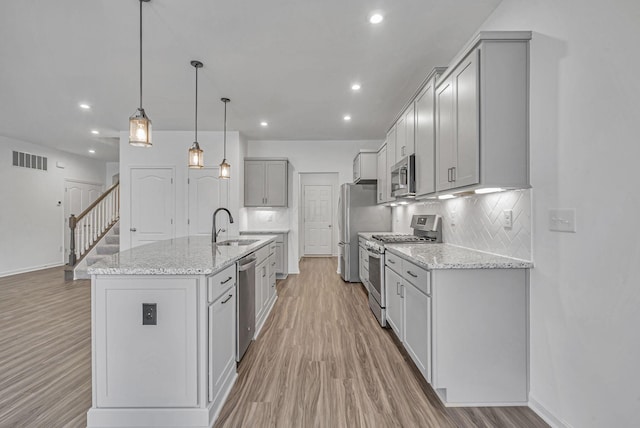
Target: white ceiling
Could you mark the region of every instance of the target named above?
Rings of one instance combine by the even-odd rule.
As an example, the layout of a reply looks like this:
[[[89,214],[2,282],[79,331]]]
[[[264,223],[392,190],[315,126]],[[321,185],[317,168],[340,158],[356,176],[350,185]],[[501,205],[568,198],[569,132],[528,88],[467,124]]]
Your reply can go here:
[[[382,139],[394,118],[433,66],[446,66],[501,0],[153,0],[143,5],[144,108],[153,122],[153,130],[194,130],[195,74],[189,60],[198,59],[205,64],[199,72],[199,130],[223,130],[223,95],[232,99],[228,107],[228,129],[238,130],[251,140],[345,140]],[[87,156],[89,147],[96,150],[95,159],[118,160],[118,132],[128,128],[128,118],[138,106],[138,0],[2,0],[0,8],[0,134]],[[386,19],[379,25],[370,24],[367,17],[374,11],[381,11]],[[358,94],[351,91],[350,85],[357,81],[363,85]],[[85,101],[94,107],[84,112],[77,105]],[[354,118],[348,124],[341,118],[348,113]],[[98,138],[90,134],[91,128],[101,131]],[[269,122],[267,129],[260,126],[261,119]],[[183,141],[186,149],[193,141]]]

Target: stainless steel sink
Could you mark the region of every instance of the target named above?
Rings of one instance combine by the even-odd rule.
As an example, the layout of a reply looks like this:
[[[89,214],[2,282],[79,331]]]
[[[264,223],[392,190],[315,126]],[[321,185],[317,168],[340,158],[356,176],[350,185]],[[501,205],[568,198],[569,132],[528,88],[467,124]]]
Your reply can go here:
[[[216,245],[227,246],[243,246],[250,245],[256,242],[258,242],[258,240],[252,239],[230,239],[232,240],[227,240],[216,243]]]

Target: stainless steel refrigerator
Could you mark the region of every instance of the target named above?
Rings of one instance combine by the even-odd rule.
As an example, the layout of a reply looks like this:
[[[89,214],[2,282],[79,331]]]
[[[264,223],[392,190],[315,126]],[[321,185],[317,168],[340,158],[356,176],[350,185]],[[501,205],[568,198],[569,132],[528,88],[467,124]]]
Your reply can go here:
[[[391,208],[376,204],[377,185],[373,184],[342,184],[338,204],[339,250],[339,271],[343,280],[349,282],[359,282],[359,256],[358,233],[363,232],[385,232],[391,230]]]

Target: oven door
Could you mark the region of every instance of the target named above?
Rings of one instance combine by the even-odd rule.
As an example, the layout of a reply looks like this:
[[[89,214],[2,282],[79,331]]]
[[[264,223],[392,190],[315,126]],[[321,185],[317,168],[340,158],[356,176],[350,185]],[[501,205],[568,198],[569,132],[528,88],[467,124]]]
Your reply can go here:
[[[379,253],[368,248],[369,258],[369,273],[370,293],[374,298],[380,307],[382,308],[386,307],[385,303],[384,274],[384,254]]]

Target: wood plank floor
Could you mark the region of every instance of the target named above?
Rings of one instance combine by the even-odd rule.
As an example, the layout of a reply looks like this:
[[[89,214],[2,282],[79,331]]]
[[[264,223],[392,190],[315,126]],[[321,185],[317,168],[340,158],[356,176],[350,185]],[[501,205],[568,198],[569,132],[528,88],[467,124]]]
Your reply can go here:
[[[335,259],[311,258],[302,260],[300,273],[278,283],[279,298],[258,340],[252,344],[239,368],[239,378],[215,426],[222,427],[546,427],[543,421],[527,408],[493,408],[447,409],[440,405],[433,392],[400,349],[390,332],[379,327],[368,309],[365,292],[360,285],[344,284],[337,275]],[[0,279],[0,427],[86,427],[86,412],[91,404],[90,286],[88,280],[65,282],[62,267]]]
[[[90,326],[91,321],[90,284],[88,280],[64,282],[64,268],[53,268],[36,272],[0,278],[0,427],[86,427],[86,411],[91,405],[91,349]]]
[[[292,276],[278,284],[279,298],[257,341],[252,344],[240,365],[238,379],[214,427],[386,427],[547,427],[545,423],[528,408],[446,408],[441,405],[430,386],[426,383],[390,331],[379,327],[369,309],[365,291],[360,284],[345,284],[336,273],[336,261],[332,258],[305,258],[300,264],[301,275]]]

